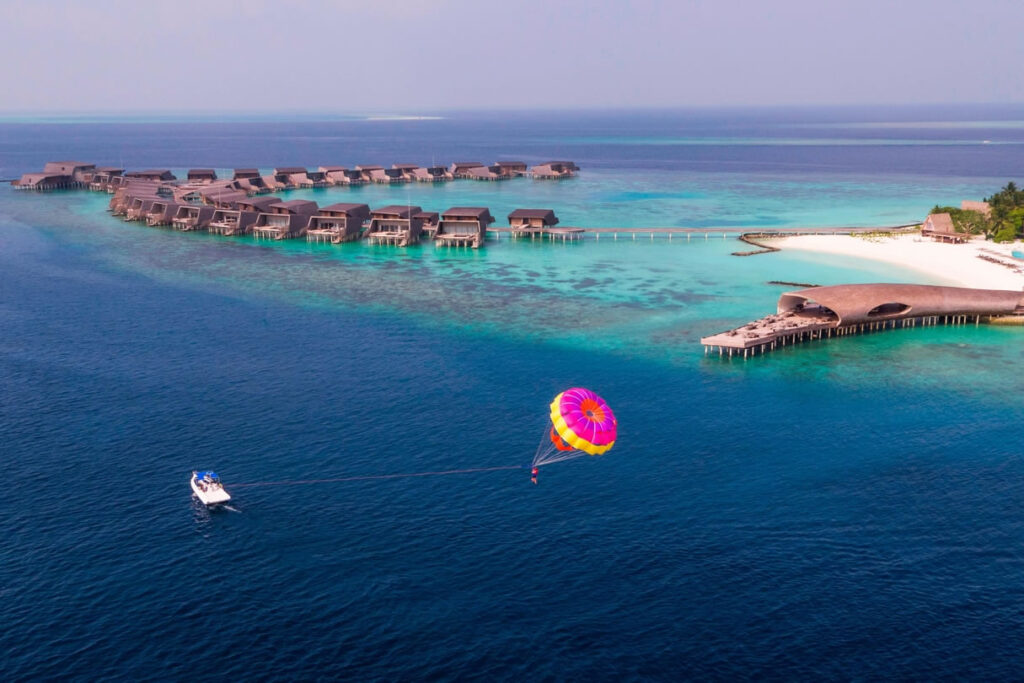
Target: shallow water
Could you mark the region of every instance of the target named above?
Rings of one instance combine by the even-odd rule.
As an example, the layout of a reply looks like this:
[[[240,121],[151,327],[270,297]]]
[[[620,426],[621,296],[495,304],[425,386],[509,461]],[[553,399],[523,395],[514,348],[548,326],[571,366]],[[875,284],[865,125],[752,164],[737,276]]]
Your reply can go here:
[[[920,281],[920,275],[852,260],[791,252],[737,259],[734,240],[603,240],[570,245],[492,242],[480,251],[259,242],[139,227],[105,215],[105,197],[81,193],[26,195],[1,190],[0,215],[0,442],[9,484],[0,509],[7,541],[0,549],[3,678],[186,677],[203,660],[205,673],[223,676],[393,678],[725,678],[1010,677],[1020,669],[1024,519],[1020,429],[1024,329],[995,327],[919,328],[791,347],[747,362],[704,357],[698,338],[771,310],[782,288],[766,282]],[[191,503],[186,480],[193,467],[214,467],[232,483],[527,464],[540,436],[549,398],[571,384],[593,387],[613,405],[622,431],[609,455],[546,467],[534,488],[525,470],[301,487],[237,488],[231,509],[209,512]],[[916,200],[899,203],[900,187],[955,187],[958,179],[879,175],[864,189],[858,175],[840,172],[816,193],[779,167],[742,179],[770,197],[781,173],[795,192],[782,216],[839,215],[837,194],[892,196],[899,211],[916,212]],[[533,191],[613,195],[630,173],[588,173],[573,183],[523,184],[508,204],[533,203]],[[512,184],[451,184],[452,202],[498,206]],[[684,190],[652,180],[635,207]],[[383,150],[397,159],[418,143],[397,135]],[[757,200],[736,205],[744,221],[755,215]]]

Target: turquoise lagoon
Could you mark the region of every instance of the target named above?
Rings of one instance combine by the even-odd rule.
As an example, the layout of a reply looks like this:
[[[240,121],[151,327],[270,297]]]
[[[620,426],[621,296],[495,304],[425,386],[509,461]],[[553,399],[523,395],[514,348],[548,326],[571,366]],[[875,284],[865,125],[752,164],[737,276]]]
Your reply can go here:
[[[799,345],[745,361],[705,357],[698,338],[772,311],[785,282],[926,281],[923,275],[863,261],[789,251],[739,259],[734,239],[589,239],[577,244],[490,241],[482,250],[321,245],[187,234],[122,222],[104,212],[107,197],[83,192],[24,194],[0,191],[0,453],[9,485],[0,503],[1,673],[5,679],[186,678],[201,660],[209,675],[237,678],[487,679],[1014,678],[1024,666],[1023,458],[1024,329],[981,326],[918,328]],[[139,167],[240,166],[516,158],[573,157],[585,170],[575,181],[329,189],[290,193],[319,201],[489,206],[498,217],[519,206],[555,208],[566,225],[756,227],[903,223],[919,219],[932,205],[980,197],[1014,176],[1018,126],[966,126],[964,112],[857,112],[849,113],[498,115],[424,121],[0,124],[0,166],[8,175],[62,156]],[[212,513],[191,504],[186,480],[192,468],[216,468],[229,484],[527,464],[541,434],[550,396],[573,384],[592,387],[610,401],[620,422],[619,442],[609,455],[545,468],[538,487],[521,470],[318,486],[236,488],[233,509]],[[887,134],[897,143],[823,145],[822,137],[877,140]],[[743,144],[650,144],[694,138],[745,140]]]

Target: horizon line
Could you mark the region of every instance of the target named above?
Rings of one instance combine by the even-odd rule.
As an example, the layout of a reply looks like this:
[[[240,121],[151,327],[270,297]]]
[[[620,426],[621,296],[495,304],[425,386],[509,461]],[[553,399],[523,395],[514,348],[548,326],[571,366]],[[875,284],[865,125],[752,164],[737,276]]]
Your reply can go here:
[[[820,110],[825,109],[869,109],[881,107],[891,107],[901,109],[918,109],[930,107],[959,108],[986,107],[1024,108],[1024,100],[1008,102],[884,102],[814,103],[771,103],[749,104],[724,103],[720,104],[622,105],[539,106],[428,107],[413,109],[387,107],[343,110],[319,109],[233,109],[227,110],[201,109],[147,108],[94,109],[0,108],[0,116],[102,116],[165,115],[186,116],[249,116],[284,115],[352,117],[429,116],[450,113],[555,112],[599,112],[632,111],[640,112],[725,110],[746,111],[792,109]]]

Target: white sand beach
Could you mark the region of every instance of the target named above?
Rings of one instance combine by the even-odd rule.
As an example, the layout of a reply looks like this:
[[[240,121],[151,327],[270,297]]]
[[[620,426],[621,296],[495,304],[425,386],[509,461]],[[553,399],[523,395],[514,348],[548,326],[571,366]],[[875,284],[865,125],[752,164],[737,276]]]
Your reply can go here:
[[[904,234],[894,236],[822,235],[809,235],[779,238],[771,241],[772,245],[784,249],[793,249],[855,257],[890,263],[926,274],[934,283],[988,289],[1024,290],[1024,261],[1012,258],[1011,251],[1024,251],[1024,245],[1019,241],[1012,244],[998,244],[978,238],[965,244],[946,244],[934,242],[915,233]]]

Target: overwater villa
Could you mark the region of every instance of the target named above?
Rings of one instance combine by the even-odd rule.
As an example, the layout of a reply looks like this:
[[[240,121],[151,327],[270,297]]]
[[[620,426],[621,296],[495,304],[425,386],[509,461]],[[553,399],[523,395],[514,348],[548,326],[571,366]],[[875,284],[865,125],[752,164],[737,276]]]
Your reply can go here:
[[[46,162],[42,173],[24,173],[21,178],[12,182],[12,186],[21,190],[46,191],[50,190],[86,187],[92,182],[94,173],[96,169],[95,165],[76,161]]]
[[[79,186],[85,186],[91,181],[92,177],[96,170],[96,165],[78,161],[56,161],[44,163],[43,173],[54,173],[67,175]]]
[[[525,176],[528,172],[527,163],[519,161],[499,161],[491,168],[498,174],[505,178],[509,178]]]
[[[201,203],[212,205],[222,196],[243,196],[247,194],[235,188],[236,181],[218,181],[205,186],[195,187],[184,186],[173,189],[175,199],[180,202]]]
[[[177,179],[169,169],[149,169],[140,171],[130,171],[123,174],[125,178],[155,181],[173,181]]]
[[[383,177],[384,167],[375,165],[356,165],[355,170],[359,172],[361,177],[364,182],[375,182],[377,177]]]
[[[387,244],[397,246],[407,246],[418,242],[422,229],[422,220],[418,216],[422,211],[419,206],[392,205],[372,210],[370,224],[365,237],[373,244]]]
[[[421,222],[421,231],[432,238],[436,233],[440,219],[440,213],[432,211],[421,211],[412,216]]]
[[[536,165],[530,170],[534,179],[562,179],[574,177],[580,169],[574,162],[568,161],[552,161]]]
[[[130,190],[129,186],[125,185],[117,189],[113,194],[109,201],[107,210],[111,212],[113,216],[123,216],[126,212],[131,202],[137,194],[147,194],[156,196],[156,188],[143,190],[141,188],[136,191]]]
[[[249,195],[263,194],[272,191],[264,183],[258,168],[238,168],[234,170],[233,179],[237,188]]]
[[[367,181],[359,170],[351,169],[339,166],[337,167],[326,167],[331,170],[326,171],[326,177],[328,184],[339,186],[361,185],[366,183]]]
[[[240,191],[244,192],[249,196],[268,193],[271,191],[269,188],[265,187],[261,178],[257,176],[253,178],[239,178],[234,181],[235,185]]]
[[[172,195],[175,200],[184,203],[201,203],[202,201],[201,189],[193,186],[182,186],[173,188]]]
[[[234,208],[216,209],[208,227],[209,232],[222,235],[233,236],[248,234],[261,213],[269,210],[270,205],[278,203],[280,199],[273,197],[246,197],[245,199],[237,201]]]
[[[211,206],[192,204],[180,204],[172,220],[172,226],[176,229],[182,231],[190,231],[207,229],[216,211],[215,207]]]
[[[251,195],[239,191],[232,190],[220,192],[212,192],[203,196],[203,204],[216,208],[225,209],[237,208],[240,202],[243,202],[251,198]],[[268,199],[275,200],[275,198],[269,198]]]
[[[163,198],[155,195],[149,196],[134,196],[129,203],[128,207],[123,216],[123,220],[128,221],[141,221],[145,220],[151,210],[154,203],[158,201],[162,201]]]
[[[285,183],[278,181],[274,175],[267,175],[260,178],[261,184],[266,188],[269,193],[286,189]]]
[[[322,188],[328,185],[325,172],[319,171],[307,171],[307,177],[311,185],[303,185],[306,187]]]
[[[332,186],[342,184],[338,182],[340,176],[347,170],[345,166],[325,165],[318,166],[318,171],[323,174],[324,181],[327,186]]]
[[[413,179],[418,182],[441,182],[454,179],[452,175],[445,167],[434,166],[423,168],[417,168],[413,170],[412,175]]]
[[[401,169],[396,168],[386,169],[382,167],[356,167],[361,169],[363,176],[371,182],[382,184],[391,184],[408,182],[405,172]]]
[[[449,172],[453,178],[458,179],[469,178],[471,169],[486,167],[482,162],[453,162],[449,168]]]
[[[891,284],[856,284],[807,288],[784,293],[779,298],[776,313],[738,328],[700,339],[707,353],[716,349],[719,355],[739,354],[746,357],[803,341],[828,338],[881,330],[942,324],[949,325],[976,324],[1007,319],[1024,320],[1024,293],[1017,291],[976,289],[927,285]]]
[[[275,169],[273,178],[284,187],[282,189],[294,189],[304,187],[312,187],[313,185],[307,174],[307,169],[300,167],[280,167]]]
[[[161,199],[154,202],[151,207],[145,218],[146,224],[151,227],[171,225],[180,207],[185,206],[181,203],[166,199]]]
[[[420,168],[419,165],[410,163],[397,163],[392,165],[392,169],[399,171],[401,174],[404,182],[412,182],[416,180],[416,170]]]
[[[508,215],[510,232],[513,237],[542,235],[549,229],[557,225],[559,221],[552,209],[516,209]]]
[[[20,190],[41,191],[48,191],[62,189],[70,189],[78,186],[69,175],[54,173],[25,173],[19,179],[12,181],[12,186],[16,189]]]
[[[119,188],[129,181],[122,175],[111,175],[107,181],[105,189],[108,194],[113,194]]]
[[[949,213],[929,214],[922,225],[921,232],[922,236],[930,237],[935,241],[947,243],[963,243],[970,237],[965,233],[956,231],[951,217]]]
[[[114,216],[123,216],[127,209],[127,205],[131,202],[131,197],[126,188],[118,188],[110,198],[107,209]]]
[[[217,176],[214,169],[191,169],[187,171],[187,181],[191,183],[211,183],[217,180]]]
[[[290,200],[271,204],[260,214],[252,228],[253,234],[258,237],[263,237],[278,240],[293,238],[301,236],[305,233],[311,217],[317,213],[318,207],[317,202],[306,200]]]
[[[465,177],[473,180],[484,181],[493,181],[506,179],[510,176],[504,176],[499,173],[500,169],[496,166],[486,167],[488,166],[472,167],[467,171]]]
[[[405,171],[401,169],[393,168],[391,169],[385,169],[384,174],[388,180],[386,182],[394,184],[395,183],[402,183],[409,182],[409,178],[407,176]]]
[[[102,192],[106,192],[111,185],[111,181],[114,177],[120,179],[125,169],[113,167],[97,167],[93,173],[89,186],[90,190]]]
[[[477,248],[484,244],[487,226],[495,221],[486,207],[454,207],[442,213],[434,239],[437,244],[441,244]]]
[[[114,216],[124,216],[135,197],[167,197],[171,195],[161,184],[145,181],[125,179],[122,185],[116,189],[108,204],[108,209]]]
[[[370,219],[370,209],[366,204],[348,203],[336,203],[322,208],[309,218],[306,234],[309,241],[329,241],[336,244],[360,239],[364,222]]]

